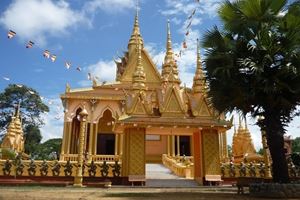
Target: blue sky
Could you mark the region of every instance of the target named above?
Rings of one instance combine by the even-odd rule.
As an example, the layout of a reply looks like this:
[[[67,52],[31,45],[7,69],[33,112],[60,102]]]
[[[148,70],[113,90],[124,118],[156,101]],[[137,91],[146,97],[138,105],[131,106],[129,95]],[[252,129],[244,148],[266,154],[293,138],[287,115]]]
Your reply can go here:
[[[115,77],[115,66],[112,58],[117,58],[126,48],[132,30],[136,4],[136,0],[14,0],[0,0],[0,50],[1,54],[0,71],[0,88],[1,92],[9,83],[25,84],[35,89],[45,98],[45,102],[50,106],[51,112],[44,116],[46,124],[41,130],[44,140],[54,137],[62,137],[62,117],[63,115],[59,95],[64,92],[66,82],[71,84],[71,88],[88,87],[92,84],[87,78],[87,74],[91,73],[95,76],[99,77],[99,81],[112,81]],[[180,76],[183,83],[190,87],[195,69],[196,53],[196,39],[201,37],[206,30],[219,23],[216,13],[220,0],[201,0],[199,5],[195,0],[141,0],[139,19],[141,31],[146,46],[156,65],[160,68],[164,54],[166,35],[166,20],[170,19],[174,51],[178,52],[185,37],[188,16],[197,8],[187,40],[188,48],[179,61]],[[257,127],[250,126],[256,148],[260,146],[260,135]],[[288,132],[295,137],[299,130],[300,120],[296,118]],[[54,63],[49,59],[45,59],[42,54],[45,49],[58,56]],[[11,29],[17,33],[13,39],[7,39],[7,32]],[[25,49],[26,43],[30,40],[35,42],[33,48]],[[64,62],[71,62],[71,69],[66,69]],[[80,67],[82,72],[77,71],[75,67]],[[228,137],[231,144],[232,132]],[[248,122],[254,125],[254,120]],[[9,81],[2,78],[9,77]]]

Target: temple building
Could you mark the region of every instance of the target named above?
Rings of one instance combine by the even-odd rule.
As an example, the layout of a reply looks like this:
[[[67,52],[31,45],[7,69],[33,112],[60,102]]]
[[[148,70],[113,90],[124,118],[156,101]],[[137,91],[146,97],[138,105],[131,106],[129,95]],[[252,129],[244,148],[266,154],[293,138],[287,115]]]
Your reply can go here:
[[[122,177],[128,178],[133,177],[141,179],[145,178],[145,163],[163,163],[163,159],[169,159],[179,162],[186,157],[190,161],[188,166],[192,166],[191,177],[201,183],[206,175],[220,175],[220,162],[227,158],[227,152],[226,131],[232,126],[232,122],[225,120],[224,115],[217,112],[208,101],[206,94],[207,86],[202,68],[199,43],[197,51],[197,60],[195,60],[195,72],[192,88],[182,87],[177,64],[172,47],[170,23],[167,23],[166,50],[161,73],[144,47],[144,41],[140,31],[138,13],[135,17],[133,30],[128,43],[128,48],[121,60],[116,62],[117,68],[115,82],[98,84],[94,79],[91,88],[73,89],[67,84],[66,91],[61,96],[65,111],[63,137],[60,159],[64,160],[77,161],[79,146],[80,119],[79,114],[83,109],[87,109],[87,126],[84,141],[84,151],[88,161],[100,162],[118,160],[121,165]]]
[[[24,138],[20,116],[20,105],[17,105],[15,109],[15,113],[14,113],[8,126],[7,131],[3,138],[3,140],[1,146],[2,149],[7,149],[12,150],[17,153],[22,153],[24,150]]]
[[[253,143],[250,132],[248,129],[246,119],[245,121],[244,128],[241,122],[241,118],[239,118],[239,126],[237,131],[235,128],[232,143],[232,149],[233,161],[236,162],[246,161],[249,162],[253,161],[256,162],[263,161],[263,156],[257,154],[255,149]]]

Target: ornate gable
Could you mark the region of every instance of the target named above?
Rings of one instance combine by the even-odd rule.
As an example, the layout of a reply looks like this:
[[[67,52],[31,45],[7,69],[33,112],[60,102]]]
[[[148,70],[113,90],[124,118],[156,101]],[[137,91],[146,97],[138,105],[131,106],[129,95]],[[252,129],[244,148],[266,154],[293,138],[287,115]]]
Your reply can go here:
[[[151,102],[148,102],[148,100],[145,93],[141,91],[132,96],[128,96],[126,102],[126,110],[127,114],[132,115],[151,115],[152,113]]]
[[[145,49],[143,49],[141,53],[142,53],[142,63],[146,77],[145,83],[156,84],[160,84],[161,82],[161,78],[159,73],[155,65],[151,59],[149,55]],[[134,73],[137,63],[137,57],[134,53],[130,58],[125,68],[125,70],[120,79],[121,82],[132,82],[132,74]]]
[[[211,117],[213,116],[211,111],[205,98],[203,97],[199,98],[193,97],[191,98],[190,99],[192,112],[193,116],[198,117]]]
[[[174,87],[170,87],[167,91],[163,99],[161,100],[163,100],[160,104],[160,112],[161,112],[163,116],[175,115],[185,115],[186,109],[184,105],[183,100],[181,99],[179,91]]]

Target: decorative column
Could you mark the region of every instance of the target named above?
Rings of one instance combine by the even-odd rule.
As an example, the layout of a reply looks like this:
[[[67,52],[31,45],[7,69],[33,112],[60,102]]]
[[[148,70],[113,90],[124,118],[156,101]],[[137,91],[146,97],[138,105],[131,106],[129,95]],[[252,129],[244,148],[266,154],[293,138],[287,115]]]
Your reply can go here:
[[[116,157],[119,153],[118,150],[119,152],[119,134],[115,134],[115,148],[114,153]]]
[[[79,113],[80,117],[80,125],[79,142],[79,146],[78,159],[76,175],[74,178],[74,186],[78,187],[82,187],[83,173],[83,156],[84,140],[86,129],[86,125],[88,113],[84,106],[82,111]]]
[[[176,136],[177,140],[177,155],[179,158],[180,154],[180,136],[178,136],[180,135]]]
[[[172,136],[167,135],[167,155],[170,156],[170,137]]]
[[[175,135],[172,135],[171,138],[171,150],[172,156],[174,159],[175,155]]]

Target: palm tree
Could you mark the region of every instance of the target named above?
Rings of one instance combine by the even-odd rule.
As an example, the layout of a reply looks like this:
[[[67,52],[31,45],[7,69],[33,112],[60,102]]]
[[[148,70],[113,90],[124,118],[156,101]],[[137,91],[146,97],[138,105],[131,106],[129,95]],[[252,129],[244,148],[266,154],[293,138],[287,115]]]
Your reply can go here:
[[[300,0],[295,1],[288,5],[288,0],[237,0],[233,2],[228,0],[222,3],[218,13],[223,24],[222,28],[215,27],[211,30],[207,31],[203,39],[203,45],[206,50],[205,66],[207,81],[210,87],[208,94],[212,102],[217,109],[222,112],[237,110],[245,114],[250,113],[254,117],[263,116],[262,120],[256,122],[267,135],[267,140],[273,162],[272,166],[273,172],[273,182],[284,183],[289,182],[287,163],[285,157],[283,145],[284,141],[283,136],[285,132],[285,128],[297,112],[297,107],[300,103]]]

